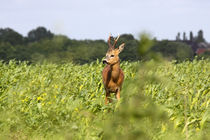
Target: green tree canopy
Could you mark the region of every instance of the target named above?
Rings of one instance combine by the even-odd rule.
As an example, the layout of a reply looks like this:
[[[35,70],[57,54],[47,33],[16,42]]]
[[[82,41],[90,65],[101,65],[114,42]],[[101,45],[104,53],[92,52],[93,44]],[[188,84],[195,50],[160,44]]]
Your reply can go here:
[[[54,35],[44,27],[38,27],[35,29],[31,30],[28,34],[28,41],[30,42],[39,41],[39,40],[48,38],[48,39],[53,37]]]
[[[10,28],[0,28],[0,42],[7,42],[11,44],[12,45],[22,44],[24,43],[24,39],[22,35]]]
[[[191,48],[191,47],[186,44],[181,42],[177,42],[173,41],[163,40],[164,41],[159,41],[155,43],[156,44],[152,47],[152,51],[158,52],[162,54],[163,56],[164,57],[170,60],[174,59],[178,60],[182,60],[189,59],[193,58],[193,52]]]

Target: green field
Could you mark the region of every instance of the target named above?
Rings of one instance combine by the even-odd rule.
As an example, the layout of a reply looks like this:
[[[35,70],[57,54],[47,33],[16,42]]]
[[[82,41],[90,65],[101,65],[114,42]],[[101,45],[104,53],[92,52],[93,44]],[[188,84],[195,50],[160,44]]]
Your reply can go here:
[[[104,66],[98,61],[94,63],[84,65],[64,64],[33,64],[29,65],[25,62],[19,63],[11,60],[8,65],[0,62],[0,139],[79,139],[83,140],[114,139],[143,139],[147,140],[172,139],[199,139],[210,139],[210,74],[210,60],[195,60],[191,62],[188,61],[176,64],[175,62],[164,62],[160,63],[151,61],[143,63],[139,62],[124,62],[120,64],[125,74],[125,80],[121,94],[121,98],[120,102],[114,101],[114,103],[107,105],[104,104],[105,93],[102,82],[101,73]]]

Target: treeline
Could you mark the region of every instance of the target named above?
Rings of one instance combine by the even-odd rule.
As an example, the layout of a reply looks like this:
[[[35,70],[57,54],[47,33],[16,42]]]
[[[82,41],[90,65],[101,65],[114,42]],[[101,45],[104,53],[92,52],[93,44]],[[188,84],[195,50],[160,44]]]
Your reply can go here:
[[[55,63],[62,63],[70,61],[74,63],[81,64],[89,63],[98,59],[100,60],[104,57],[108,47],[107,42],[103,40],[75,40],[71,39],[66,36],[62,35],[57,35],[48,30],[44,27],[39,27],[28,32],[27,36],[23,36],[19,33],[9,28],[0,29],[0,60],[7,62],[12,59],[20,61],[29,61],[30,63],[43,62],[43,61]],[[153,38],[154,44],[151,50],[157,52],[158,52],[168,59],[174,59],[178,60],[193,59],[194,54],[190,46],[182,42],[164,40],[162,41],[158,41]],[[138,50],[139,44],[139,40],[135,39],[132,34],[122,34],[119,40],[117,45],[125,41],[126,45],[124,51],[120,55],[121,60],[134,61],[144,59],[143,56],[140,56]]]

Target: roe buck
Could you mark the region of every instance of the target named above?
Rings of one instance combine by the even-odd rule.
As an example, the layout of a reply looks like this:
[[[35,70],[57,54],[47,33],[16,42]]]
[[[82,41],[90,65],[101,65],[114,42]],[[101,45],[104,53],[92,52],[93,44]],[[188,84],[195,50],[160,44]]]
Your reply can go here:
[[[122,87],[122,84],[124,80],[124,74],[120,67],[120,63],[119,54],[124,48],[125,44],[124,43],[119,46],[119,48],[115,48],[116,43],[120,36],[118,36],[115,40],[114,38],[114,43],[112,46],[111,41],[111,35],[109,35],[108,42],[109,49],[108,50],[106,54],[106,56],[104,60],[103,59],[103,64],[107,64],[106,65],[103,70],[102,73],[103,82],[105,89],[106,93],[105,102],[106,105],[109,102],[111,102],[110,95],[110,93],[115,93],[115,95],[118,101],[120,98],[120,91]]]

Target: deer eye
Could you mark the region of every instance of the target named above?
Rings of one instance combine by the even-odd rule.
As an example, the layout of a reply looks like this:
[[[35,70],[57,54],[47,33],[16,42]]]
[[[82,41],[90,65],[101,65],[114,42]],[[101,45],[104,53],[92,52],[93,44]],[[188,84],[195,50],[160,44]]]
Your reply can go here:
[[[111,55],[111,57],[114,57],[114,55]]]

